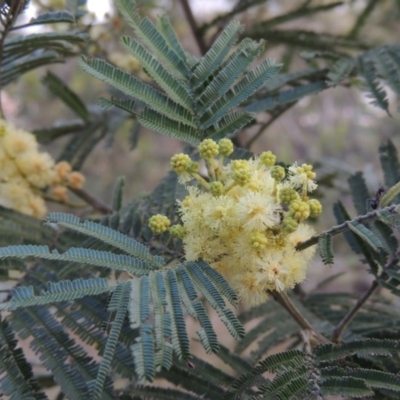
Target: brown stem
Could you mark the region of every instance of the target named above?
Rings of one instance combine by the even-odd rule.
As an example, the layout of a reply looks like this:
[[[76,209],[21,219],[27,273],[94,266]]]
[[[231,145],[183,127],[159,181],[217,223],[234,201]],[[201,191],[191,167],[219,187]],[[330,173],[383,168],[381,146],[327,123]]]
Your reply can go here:
[[[201,53],[203,56],[207,51],[207,47],[201,35],[198,31],[195,19],[194,17],[190,6],[188,0],[180,0],[181,4],[189,24],[193,35],[195,39]]]
[[[358,223],[365,224],[373,221],[378,218],[379,214],[385,211],[394,214],[398,212],[399,205],[395,204],[394,205],[388,206],[357,217],[350,221],[346,221],[339,225],[332,227],[332,228],[317,235],[312,236],[311,238],[300,243],[296,246],[296,250],[300,251],[318,243],[319,238],[324,235],[329,235],[334,236],[338,234],[343,233],[350,230],[349,223]]]
[[[69,188],[74,194],[92,206],[95,210],[100,212],[104,214],[108,214],[113,212],[113,209],[109,206],[96,198],[84,190],[82,189],[77,189]]]
[[[302,329],[310,331],[312,336],[317,339],[318,343],[329,343],[329,340],[314,330],[312,326],[305,318],[296,307],[293,303],[289,297],[286,292],[280,292],[274,291],[270,293],[273,297],[282,307],[286,309],[289,313]]]
[[[253,144],[264,132],[269,126],[273,124],[274,121],[295,104],[295,102],[294,102],[289,105],[282,108],[273,115],[271,117],[267,122],[260,127],[260,129],[256,132],[252,138],[250,138],[244,146],[246,149],[250,149],[250,148]]]
[[[344,317],[335,328],[332,335],[332,342],[339,342],[342,334],[348,325],[353,319],[357,313],[365,303],[371,296],[376,290],[379,286],[378,280],[374,280],[371,286],[367,292],[359,299],[355,305]]]

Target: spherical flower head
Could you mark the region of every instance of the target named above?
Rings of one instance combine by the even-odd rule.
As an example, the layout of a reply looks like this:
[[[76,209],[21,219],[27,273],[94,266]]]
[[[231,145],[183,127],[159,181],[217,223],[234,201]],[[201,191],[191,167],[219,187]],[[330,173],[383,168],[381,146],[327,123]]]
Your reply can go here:
[[[255,249],[265,249],[267,245],[268,241],[266,235],[262,232],[258,231],[254,231],[250,236],[250,242],[251,246]]]
[[[210,183],[210,191],[213,196],[221,196],[224,192],[224,186],[221,182],[217,181]]]
[[[289,215],[291,216],[298,221],[301,221],[307,219],[310,215],[310,208],[306,201],[296,200],[290,204],[289,209]]]
[[[243,186],[250,182],[251,178],[251,171],[247,168],[235,168],[232,175],[232,178],[238,185]]]
[[[67,188],[64,186],[56,186],[51,189],[51,195],[57,198],[63,202],[68,202],[68,195]]]
[[[305,173],[307,176],[307,178],[312,180],[316,178],[316,173],[311,170],[313,170],[313,166],[308,164],[302,164],[302,166],[300,167],[298,167],[297,172],[299,174]]]
[[[180,153],[179,154],[175,154],[171,159],[170,165],[172,170],[174,171],[178,174],[182,174],[186,172],[187,167],[191,161],[190,157],[186,154]]]
[[[52,158],[48,153],[29,152],[24,154],[24,156],[16,159],[16,164],[22,173],[31,184],[39,188],[43,188],[51,184],[53,180],[55,175],[54,166],[54,162]]]
[[[36,138],[32,133],[16,128],[13,124],[0,120],[6,132],[2,140],[2,145],[8,155],[12,158],[16,158],[27,152],[33,152],[37,151],[37,142]]]
[[[294,188],[306,188],[308,192],[311,192],[317,188],[317,185],[314,180],[316,176],[315,172],[312,171],[313,167],[312,165],[303,164],[300,168],[295,162],[289,169],[290,176],[289,177],[289,184]]]
[[[315,199],[312,199],[307,202],[310,208],[310,217],[316,217],[321,214],[322,210],[322,206],[320,202],[319,201]]]
[[[219,154],[219,147],[217,143],[214,140],[210,139],[206,139],[202,141],[198,147],[198,150],[201,158],[206,159],[210,159],[214,157]]]
[[[235,214],[243,229],[250,231],[257,230],[262,231],[267,228],[271,228],[280,224],[280,216],[281,206],[277,204],[273,197],[264,193],[248,192],[238,199],[235,209]]]
[[[200,169],[199,163],[192,160],[189,160],[191,161],[187,164],[186,171],[187,173],[192,174],[198,173]]]
[[[70,173],[72,172],[72,168],[69,162],[65,161],[59,161],[55,166],[56,175],[55,180],[56,178],[57,182],[61,182],[65,180]]]
[[[169,229],[169,232],[171,236],[177,238],[181,238],[183,237],[185,233],[185,229],[182,225],[178,224],[174,224],[176,225],[172,225]]]
[[[278,182],[284,179],[285,175],[285,169],[281,166],[274,166],[273,168],[272,166],[270,173],[272,178],[273,178]]]
[[[279,198],[282,203],[289,204],[296,200],[300,200],[300,197],[296,190],[292,189],[294,188],[286,187],[284,187],[280,189],[279,194]]]
[[[219,148],[219,154],[226,157],[231,155],[233,153],[234,149],[234,147],[232,141],[229,139],[223,138],[225,139],[221,139],[218,144]]]
[[[47,209],[44,201],[41,197],[37,196],[31,196],[28,201],[29,206],[30,210],[30,215],[35,217],[38,218],[42,218],[46,215],[47,211]]]
[[[160,214],[156,214],[149,219],[149,226],[153,233],[157,234],[161,234],[166,231],[167,231],[171,224],[169,218],[165,216]]]
[[[276,161],[276,156],[270,151],[265,152],[261,153],[259,157],[264,166],[270,167],[274,165]]]
[[[300,223],[297,229],[287,237],[289,241],[294,247],[307,240],[311,238],[316,233],[314,229],[310,226],[304,223]],[[318,246],[314,245],[306,248],[306,249],[300,251],[296,251],[296,254],[300,254],[307,263],[315,254],[317,247]]]
[[[285,216],[283,219],[282,225],[283,223],[283,229],[285,233],[290,233],[294,232],[298,228],[299,224],[294,218],[289,215]]]
[[[85,178],[83,174],[79,172],[75,171],[74,171],[70,173],[67,178],[67,182],[68,186],[74,189],[80,189],[83,185],[85,181]]]
[[[233,160],[230,164],[231,170],[233,171],[237,169],[250,169],[249,162],[246,160],[239,159],[237,160]]]

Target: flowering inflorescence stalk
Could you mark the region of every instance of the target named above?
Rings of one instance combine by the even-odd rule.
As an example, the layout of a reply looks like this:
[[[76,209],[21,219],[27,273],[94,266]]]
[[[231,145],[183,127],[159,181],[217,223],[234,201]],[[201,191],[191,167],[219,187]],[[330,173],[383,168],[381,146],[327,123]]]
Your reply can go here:
[[[68,202],[67,187],[75,189],[81,188],[85,178],[81,173],[74,171],[68,162],[62,161],[56,164],[49,153],[39,151],[36,137],[31,133],[17,128],[12,124],[0,119],[0,205],[36,217],[43,217],[47,211],[43,189],[50,188],[52,197],[62,202]]]
[[[200,157],[205,160],[208,173],[208,180],[199,175],[199,164],[185,154],[175,154],[171,160],[171,168],[180,175],[181,182],[186,185],[189,194],[179,204],[182,225],[170,226],[170,222],[165,216],[157,215],[151,217],[149,225],[153,232],[159,234],[169,230],[172,236],[182,238],[186,259],[190,261],[203,259],[224,276],[245,302],[252,305],[259,304],[267,298],[269,291],[282,291],[286,288],[291,288],[305,279],[307,264],[314,254],[315,248],[311,247],[301,252],[296,251],[295,246],[313,235],[315,230],[303,222],[310,217],[314,217],[321,213],[322,207],[318,200],[308,198],[308,194],[318,187],[314,180],[316,176],[311,165],[303,164],[299,166],[295,164],[288,169],[288,175],[283,167],[275,164],[276,156],[269,151],[249,160],[231,160],[224,165],[224,158],[229,156],[234,151],[232,143],[229,139],[223,139],[218,142],[206,138],[198,147]],[[188,184],[193,180],[197,181],[197,185]]]

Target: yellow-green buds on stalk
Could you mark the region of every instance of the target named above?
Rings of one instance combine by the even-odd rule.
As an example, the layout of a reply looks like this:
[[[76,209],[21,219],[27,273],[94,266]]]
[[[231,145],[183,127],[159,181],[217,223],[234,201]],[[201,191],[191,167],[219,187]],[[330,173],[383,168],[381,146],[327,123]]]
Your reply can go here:
[[[290,204],[289,209],[289,213],[295,220],[300,221],[307,219],[310,215],[310,209],[309,205],[305,202],[300,200],[295,200]]]
[[[185,232],[185,228],[182,225],[176,224],[174,225],[173,225],[169,228],[169,232],[172,237],[179,238],[183,238]]]
[[[283,222],[283,230],[288,233],[290,233],[295,232],[298,228],[299,224],[294,218],[289,215],[288,215],[284,217]]]
[[[251,172],[249,169],[245,168],[236,168],[238,169],[234,169],[232,177],[235,182],[239,185],[242,186],[246,185],[250,181],[251,177]]]
[[[250,242],[251,246],[255,249],[263,249],[267,246],[268,240],[266,236],[261,232],[254,232],[250,237]]]
[[[316,173],[312,171],[314,166],[306,164],[302,164],[302,166],[297,168],[299,169],[297,171],[299,174],[304,173],[305,173],[308,179],[315,179],[316,177]]]
[[[309,204],[310,212],[310,217],[315,217],[321,214],[322,210],[322,206],[320,202],[319,201],[315,199],[312,199],[307,202],[308,206]]]
[[[261,153],[259,157],[262,164],[268,167],[270,167],[274,165],[276,161],[276,156],[270,151],[265,152]]]
[[[278,183],[279,182],[285,178],[285,171],[283,167],[281,166],[275,166],[271,168],[271,177],[275,179]]]
[[[210,191],[213,196],[221,196],[223,193],[224,195],[224,186],[221,182],[217,181],[210,183]]]
[[[279,193],[279,198],[282,203],[289,204],[296,200],[300,200],[300,197],[296,190],[292,188],[288,187],[282,187]]]
[[[234,149],[232,141],[229,139],[221,139],[218,144],[219,148],[219,154],[226,157],[230,156],[233,153]]]
[[[200,143],[199,147],[198,145],[198,150],[201,158],[206,159],[204,160],[210,159],[214,157],[219,154],[219,147],[217,143],[213,140],[211,139],[207,139]]]
[[[187,164],[186,171],[187,173],[192,174],[196,174],[198,173],[200,168],[199,163],[192,160]]]
[[[174,155],[171,159],[170,165],[172,170],[179,174],[182,174],[186,172],[186,169],[191,162],[191,161],[190,157],[186,154],[181,153]]]
[[[297,244],[310,238],[315,232],[304,220],[321,212],[321,205],[316,199],[309,200],[308,193],[317,187],[311,165],[303,164],[299,166],[294,164],[288,168],[288,177],[284,168],[276,164],[276,156],[269,151],[248,160],[223,160],[233,152],[232,142],[226,138],[218,142],[206,138],[198,147],[200,157],[204,159],[208,176],[204,177],[199,174],[199,164],[191,160],[187,155],[179,154],[173,157],[171,161],[172,168],[181,174],[179,178],[181,183],[185,184],[188,194],[179,204],[179,214],[183,225],[170,226],[169,219],[155,216],[150,220],[150,226],[154,233],[164,233],[168,228],[172,237],[181,238],[183,242],[186,260],[191,261],[202,259],[224,276],[229,282],[240,298],[250,305],[256,305],[265,301],[269,292],[292,288],[298,283],[304,280],[308,263],[315,252],[315,246],[299,252],[295,249]],[[189,184],[190,178],[195,178],[197,185]]]
[[[153,233],[157,234],[161,234],[166,231],[167,231],[171,224],[169,218],[160,214],[156,214],[149,219],[149,226]]]

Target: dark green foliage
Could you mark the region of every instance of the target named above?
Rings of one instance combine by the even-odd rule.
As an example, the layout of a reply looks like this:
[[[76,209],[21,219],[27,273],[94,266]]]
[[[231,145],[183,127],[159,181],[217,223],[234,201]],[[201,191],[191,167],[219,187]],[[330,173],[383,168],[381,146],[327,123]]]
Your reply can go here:
[[[334,258],[332,247],[332,239],[331,235],[327,234],[325,235],[321,235],[318,242],[319,248],[320,256],[324,264],[333,264]]]

